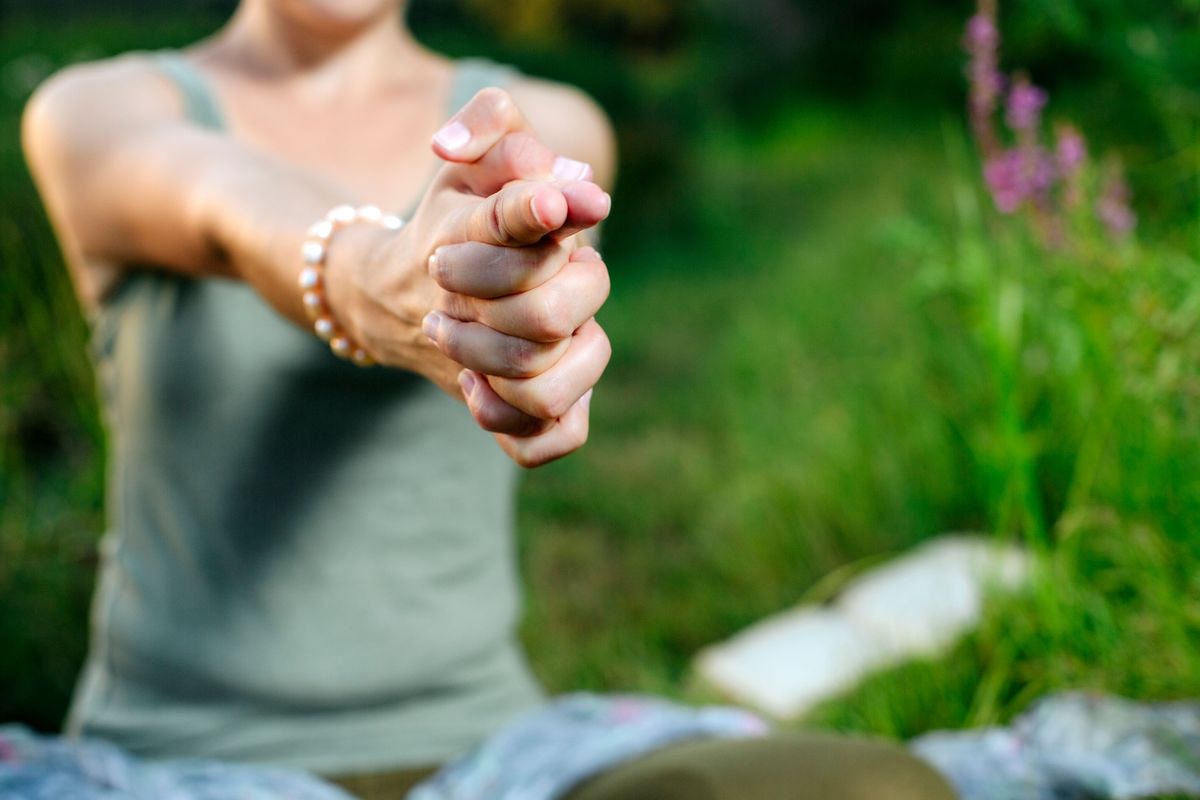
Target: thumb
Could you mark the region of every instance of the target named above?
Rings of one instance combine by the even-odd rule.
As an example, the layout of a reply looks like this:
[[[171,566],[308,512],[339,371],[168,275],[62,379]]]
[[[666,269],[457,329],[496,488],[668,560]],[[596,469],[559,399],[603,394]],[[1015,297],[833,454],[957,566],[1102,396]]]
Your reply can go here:
[[[533,133],[532,128],[508,92],[496,87],[489,87],[481,90],[433,135],[432,145],[434,152],[443,160],[460,163],[471,163],[479,159],[508,133]]]

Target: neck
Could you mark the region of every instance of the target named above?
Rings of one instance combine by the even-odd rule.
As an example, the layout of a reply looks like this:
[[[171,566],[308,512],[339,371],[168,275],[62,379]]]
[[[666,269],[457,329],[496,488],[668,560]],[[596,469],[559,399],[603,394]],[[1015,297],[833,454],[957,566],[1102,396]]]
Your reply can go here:
[[[343,92],[350,87],[369,88],[399,71],[407,72],[425,52],[411,36],[403,22],[401,7],[387,4],[376,14],[353,19],[340,18],[335,15],[288,13],[267,0],[244,0],[231,20],[212,43],[213,54],[258,77],[269,80],[300,79],[315,86],[326,85]]]

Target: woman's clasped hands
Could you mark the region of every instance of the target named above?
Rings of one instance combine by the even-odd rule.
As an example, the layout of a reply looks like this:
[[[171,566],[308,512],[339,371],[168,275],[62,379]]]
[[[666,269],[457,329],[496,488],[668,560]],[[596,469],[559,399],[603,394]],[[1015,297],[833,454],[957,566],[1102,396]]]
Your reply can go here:
[[[379,362],[419,371],[453,394],[457,387],[478,424],[492,433],[506,453],[521,466],[537,466],[572,452],[587,440],[590,396],[611,355],[610,343],[594,316],[609,294],[609,277],[601,255],[578,236],[608,216],[611,199],[591,178],[588,165],[558,156],[538,139],[507,92],[488,88],[478,94],[434,136],[434,151],[445,162],[406,227],[383,243],[355,269],[348,264],[346,287],[329,286],[334,304],[352,309],[345,324]]]

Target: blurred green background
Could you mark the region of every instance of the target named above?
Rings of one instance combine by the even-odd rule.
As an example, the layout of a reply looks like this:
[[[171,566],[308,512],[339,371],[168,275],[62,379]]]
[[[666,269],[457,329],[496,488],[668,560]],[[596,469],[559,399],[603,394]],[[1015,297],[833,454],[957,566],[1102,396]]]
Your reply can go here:
[[[825,599],[861,567],[945,530],[979,530],[1028,543],[1042,561],[1038,581],[1027,593],[994,603],[981,629],[944,658],[894,669],[818,710],[808,723],[893,736],[1004,720],[1057,688],[1103,689],[1145,699],[1200,695],[1200,324],[1200,0],[1011,0],[1000,7],[1004,69],[1022,68],[1050,93],[1049,119],[1073,119],[1095,153],[1118,152],[1128,172],[1139,223],[1134,239],[1113,243],[1084,218],[1067,247],[1047,247],[1022,218],[997,215],[979,177],[980,163],[965,125],[962,32],[971,2],[585,0],[413,0],[409,19],[422,40],[453,55],[481,54],[584,87],[608,109],[620,134],[621,172],[604,247],[615,290],[602,315],[616,352],[595,399],[591,442],[572,458],[526,475],[521,489],[520,544],[529,593],[524,634],[537,672],[550,689],[642,690],[699,701],[713,697],[689,672],[695,651],[797,601]],[[19,153],[19,109],[39,80],[63,65],[126,51],[183,45],[220,25],[229,4],[9,2],[0,7],[0,679],[0,719],[56,729],[85,646],[86,611],[102,518],[104,442],[85,345],[87,332]]]

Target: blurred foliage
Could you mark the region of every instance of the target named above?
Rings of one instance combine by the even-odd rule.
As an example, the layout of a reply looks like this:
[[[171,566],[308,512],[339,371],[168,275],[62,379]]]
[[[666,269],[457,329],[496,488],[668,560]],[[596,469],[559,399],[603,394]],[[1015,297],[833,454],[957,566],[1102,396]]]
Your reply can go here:
[[[1009,62],[1022,64],[1065,103],[1063,110],[1103,144],[1118,145],[1129,167],[1138,203],[1155,236],[1177,234],[1179,221],[1200,219],[1196,174],[1200,162],[1200,86],[1194,78],[1200,74],[1200,3],[1195,0],[1076,0],[1060,3],[1042,3],[1035,0],[1014,0],[1000,5],[1007,41],[1003,46]],[[1200,237],[1200,230],[1191,228],[1189,234]]]
[[[694,156],[687,148],[707,124],[763,121],[781,106],[820,98],[843,102],[870,101],[893,105],[899,114],[930,112],[962,104],[961,24],[974,5],[969,1],[914,0],[902,4],[878,0],[819,3],[782,0],[643,0],[547,0],[515,5],[497,0],[416,0],[409,13],[416,31],[451,52],[482,51],[538,74],[552,75],[590,90],[613,115],[621,131],[627,174],[638,174],[644,188],[625,207],[679,234],[695,235],[687,226],[695,210],[678,205],[693,172]],[[1055,98],[1060,112],[1079,122],[1099,146],[1119,145],[1130,168],[1135,192],[1153,222],[1200,216],[1195,177],[1200,118],[1200,7],[1195,0],[1013,0],[1002,4],[1005,60],[1024,65]]]

